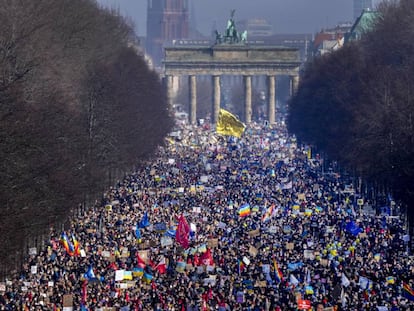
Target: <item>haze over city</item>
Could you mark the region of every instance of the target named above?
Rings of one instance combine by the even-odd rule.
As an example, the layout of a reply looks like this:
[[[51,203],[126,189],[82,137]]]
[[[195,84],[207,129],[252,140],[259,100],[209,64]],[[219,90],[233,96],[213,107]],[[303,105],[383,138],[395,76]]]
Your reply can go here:
[[[214,29],[221,29],[225,27],[226,22],[232,9],[236,10],[235,19],[240,20],[250,18],[259,18],[268,20],[273,26],[274,33],[314,33],[319,31],[324,28],[333,27],[339,23],[353,21],[353,0],[347,0],[243,0],[190,0],[190,12],[191,18],[195,18],[195,26],[203,35],[210,35]],[[98,0],[99,3],[107,7],[119,9],[121,14],[131,19],[135,24],[135,28],[139,36],[145,36],[146,32],[146,20],[147,0]],[[375,7],[381,0],[374,0]]]

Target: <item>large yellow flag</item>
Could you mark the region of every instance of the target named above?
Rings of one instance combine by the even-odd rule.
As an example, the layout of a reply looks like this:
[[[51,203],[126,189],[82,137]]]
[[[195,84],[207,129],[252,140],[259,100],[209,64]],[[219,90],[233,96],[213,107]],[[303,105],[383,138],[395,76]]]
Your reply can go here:
[[[216,132],[219,134],[238,137],[241,137],[245,129],[245,125],[235,116],[229,112],[223,109],[220,109],[217,123],[216,128]]]

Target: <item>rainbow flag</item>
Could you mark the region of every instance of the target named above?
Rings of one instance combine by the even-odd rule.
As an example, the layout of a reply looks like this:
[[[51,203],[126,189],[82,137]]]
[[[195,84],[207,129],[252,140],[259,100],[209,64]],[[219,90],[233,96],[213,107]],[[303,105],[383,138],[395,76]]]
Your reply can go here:
[[[245,269],[245,265],[242,260],[238,260],[238,274],[240,275],[243,271]]]
[[[402,292],[402,296],[406,298],[411,301],[414,301],[414,291],[407,283],[403,282],[402,281],[403,288]]]
[[[75,249],[73,245],[70,241],[66,233],[64,232],[62,232],[60,240],[60,242],[65,249],[67,253],[71,256],[73,256],[75,251]]]
[[[278,282],[282,282],[283,280],[283,275],[276,260],[274,259],[273,258],[273,263],[275,275],[275,277]]]
[[[75,256],[79,256],[80,254],[79,243],[73,233],[71,236],[71,237],[74,249],[74,254]]]
[[[245,217],[251,214],[250,205],[248,204],[243,204],[239,209],[239,216],[241,217]]]
[[[266,221],[270,220],[271,217],[273,213],[274,207],[275,205],[273,204],[271,205],[270,205],[262,216],[262,222],[266,222]]]

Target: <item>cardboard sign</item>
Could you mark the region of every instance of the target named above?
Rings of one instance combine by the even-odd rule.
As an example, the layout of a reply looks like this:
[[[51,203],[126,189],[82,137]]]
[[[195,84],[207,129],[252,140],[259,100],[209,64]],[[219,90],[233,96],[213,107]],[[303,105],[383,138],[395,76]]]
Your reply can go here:
[[[250,237],[255,237],[260,235],[260,229],[256,229],[256,230],[249,231],[248,234]]]
[[[218,239],[216,238],[214,239],[209,239],[207,242],[207,244],[209,248],[213,248],[218,247]]]
[[[249,253],[252,257],[256,257],[258,253],[258,251],[255,247],[251,246],[249,248]]]
[[[263,288],[267,287],[267,282],[265,281],[256,281],[254,287],[258,287]]]
[[[275,226],[270,226],[267,231],[272,234],[278,233],[277,232],[277,227]]]
[[[294,248],[294,243],[290,242],[291,243],[286,243],[286,249],[289,250],[293,250]]]
[[[200,176],[200,182],[205,183],[207,183],[209,179],[209,176],[203,175],[204,176]]]
[[[115,273],[115,281],[122,281],[124,278],[124,270],[116,270]]]
[[[67,294],[63,295],[63,307],[73,307],[73,296],[70,294]]]
[[[304,250],[304,257],[305,259],[309,259],[313,260],[315,258],[314,253],[312,250]]]
[[[37,254],[37,250],[36,247],[32,247],[34,248],[29,248],[29,255],[36,255]]]
[[[144,264],[148,264],[148,252],[150,251],[146,250],[142,250],[138,251],[138,254],[141,259],[146,263]]]
[[[193,213],[201,213],[201,207],[193,207]]]
[[[173,245],[173,241],[171,237],[166,236],[162,236],[164,237],[161,237],[161,246],[164,247]]]

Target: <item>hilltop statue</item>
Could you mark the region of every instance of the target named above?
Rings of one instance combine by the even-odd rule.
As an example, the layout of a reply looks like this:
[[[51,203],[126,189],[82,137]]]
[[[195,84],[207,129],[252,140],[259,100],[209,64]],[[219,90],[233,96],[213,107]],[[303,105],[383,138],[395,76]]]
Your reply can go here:
[[[225,43],[229,44],[240,43],[246,43],[247,41],[247,31],[245,31],[241,34],[237,32],[234,19],[235,10],[233,9],[230,14],[230,18],[227,22],[227,26],[223,37],[217,30],[215,31],[216,39],[216,44],[221,44]]]

